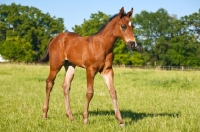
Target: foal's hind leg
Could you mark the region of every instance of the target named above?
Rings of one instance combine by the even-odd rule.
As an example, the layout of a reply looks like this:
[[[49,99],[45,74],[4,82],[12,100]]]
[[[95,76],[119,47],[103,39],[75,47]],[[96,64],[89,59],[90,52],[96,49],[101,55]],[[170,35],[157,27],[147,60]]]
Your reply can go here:
[[[58,68],[55,68],[55,66],[52,66],[50,64],[50,72],[48,78],[46,80],[46,96],[43,108],[43,119],[47,118],[47,114],[49,106],[50,93],[53,87],[55,78],[56,78],[56,76],[62,66],[62,64],[56,66]]]
[[[66,62],[64,66],[66,71],[66,73],[63,83],[62,87],[63,87],[64,96],[66,108],[66,114],[69,118],[72,122],[74,118],[73,119],[72,113],[70,107],[70,101],[69,96],[71,84],[72,79],[73,81],[74,74],[75,66],[70,63],[67,61]]]
[[[115,116],[119,122],[120,126],[124,126],[124,122],[123,122],[119,108],[118,109],[117,96],[116,91],[113,84],[113,77],[114,75],[112,67],[111,69],[108,69],[101,73],[101,74],[103,77],[105,81],[110,94],[110,96],[112,99],[115,112]]]

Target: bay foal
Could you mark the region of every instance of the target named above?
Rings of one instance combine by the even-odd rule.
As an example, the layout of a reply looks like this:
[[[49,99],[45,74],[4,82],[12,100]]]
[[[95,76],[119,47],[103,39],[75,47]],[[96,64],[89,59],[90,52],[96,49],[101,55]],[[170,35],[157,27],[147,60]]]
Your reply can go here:
[[[86,69],[87,84],[86,99],[85,108],[83,114],[84,123],[87,124],[88,122],[88,114],[89,104],[93,96],[94,92],[93,88],[94,80],[95,75],[99,72],[104,79],[112,99],[113,104],[116,117],[120,125],[124,125],[120,111],[118,107],[116,91],[113,85],[113,80],[114,75],[112,66],[113,56],[113,49],[115,41],[118,37],[122,39],[126,44],[129,49],[133,48],[137,45],[133,33],[133,27],[130,19],[133,12],[133,7],[129,13],[124,13],[124,8],[122,7],[119,13],[112,17],[108,23],[99,32],[92,36],[82,37],[75,33],[69,32],[65,33],[61,33],[50,41],[45,55],[40,61],[50,61],[50,70],[48,78],[46,80],[46,96],[43,108],[43,118],[47,118],[47,115],[49,103],[50,93],[54,84],[54,81],[58,72],[59,72],[62,66],[64,66],[66,71],[66,75],[64,79],[62,87],[63,87],[65,103],[66,107],[66,114],[72,122],[74,119],[70,107],[70,100],[69,98],[70,86],[74,76],[75,67],[78,66]]]

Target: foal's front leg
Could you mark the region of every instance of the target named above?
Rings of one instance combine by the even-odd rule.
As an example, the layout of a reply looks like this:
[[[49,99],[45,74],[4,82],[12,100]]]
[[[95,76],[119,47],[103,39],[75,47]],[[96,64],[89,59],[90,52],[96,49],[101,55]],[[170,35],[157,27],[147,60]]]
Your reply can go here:
[[[74,119],[72,115],[72,113],[70,107],[70,102],[69,95],[70,91],[71,83],[73,79],[74,75],[75,66],[70,65],[66,64],[65,66],[64,64],[66,71],[66,75],[64,80],[63,83],[62,87],[63,87],[64,96],[66,109],[66,114],[71,121],[75,120]]]
[[[118,109],[117,96],[116,91],[114,87],[113,82],[114,73],[112,67],[111,69],[107,69],[100,74],[102,75],[104,79],[110,94],[110,96],[112,99],[113,104],[115,112],[115,115],[117,119],[119,122],[120,126],[124,126],[124,122],[123,122],[119,108]]]
[[[88,114],[89,104],[91,100],[93,97],[94,91],[93,89],[94,77],[96,74],[95,70],[93,69],[86,68],[88,69],[86,69],[87,79],[87,85],[86,100],[85,109],[83,113],[84,124],[88,124]]]

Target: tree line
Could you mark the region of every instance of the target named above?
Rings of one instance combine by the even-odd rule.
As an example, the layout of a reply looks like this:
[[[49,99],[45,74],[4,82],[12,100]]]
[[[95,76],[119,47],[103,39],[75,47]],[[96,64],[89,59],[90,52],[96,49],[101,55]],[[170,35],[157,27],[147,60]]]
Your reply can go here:
[[[200,9],[196,12],[190,15],[179,18],[175,15],[170,15],[165,9],[161,8],[154,12],[141,11],[143,12],[137,14],[131,19],[134,25],[134,33],[139,47],[133,51],[129,51],[124,43],[121,39],[117,39],[113,50],[114,54],[114,64],[133,65],[137,66],[148,65],[160,65],[183,66],[200,66]],[[45,14],[35,7],[30,7],[13,4],[9,5],[0,5],[0,54],[6,59],[16,62],[36,62],[44,53],[49,40],[65,29],[62,18],[51,17],[49,13]],[[111,16],[99,11],[97,13],[93,13],[87,21],[85,18],[81,25],[76,25],[71,29],[75,32],[83,36],[94,35],[101,27],[106,24]]]

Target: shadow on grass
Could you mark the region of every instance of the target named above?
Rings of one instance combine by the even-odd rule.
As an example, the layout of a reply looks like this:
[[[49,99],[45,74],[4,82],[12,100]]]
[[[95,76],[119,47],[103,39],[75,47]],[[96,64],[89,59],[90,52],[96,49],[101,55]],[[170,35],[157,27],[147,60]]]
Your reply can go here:
[[[123,119],[127,119],[127,118],[131,119],[131,122],[136,122],[143,119],[143,118],[152,117],[150,118],[159,117],[163,117],[178,118],[180,115],[180,113],[140,113],[134,112],[130,110],[121,110],[121,112]],[[92,115],[100,115],[104,116],[109,115],[113,115],[114,117],[114,112],[112,111],[89,111],[89,114]]]
[[[159,117],[163,117],[178,118],[180,115],[180,113],[141,113],[133,112],[130,110],[126,110],[128,111],[121,111],[121,113],[124,119],[129,118],[133,121],[136,122],[139,120],[142,120],[143,118],[152,117],[150,118]]]

